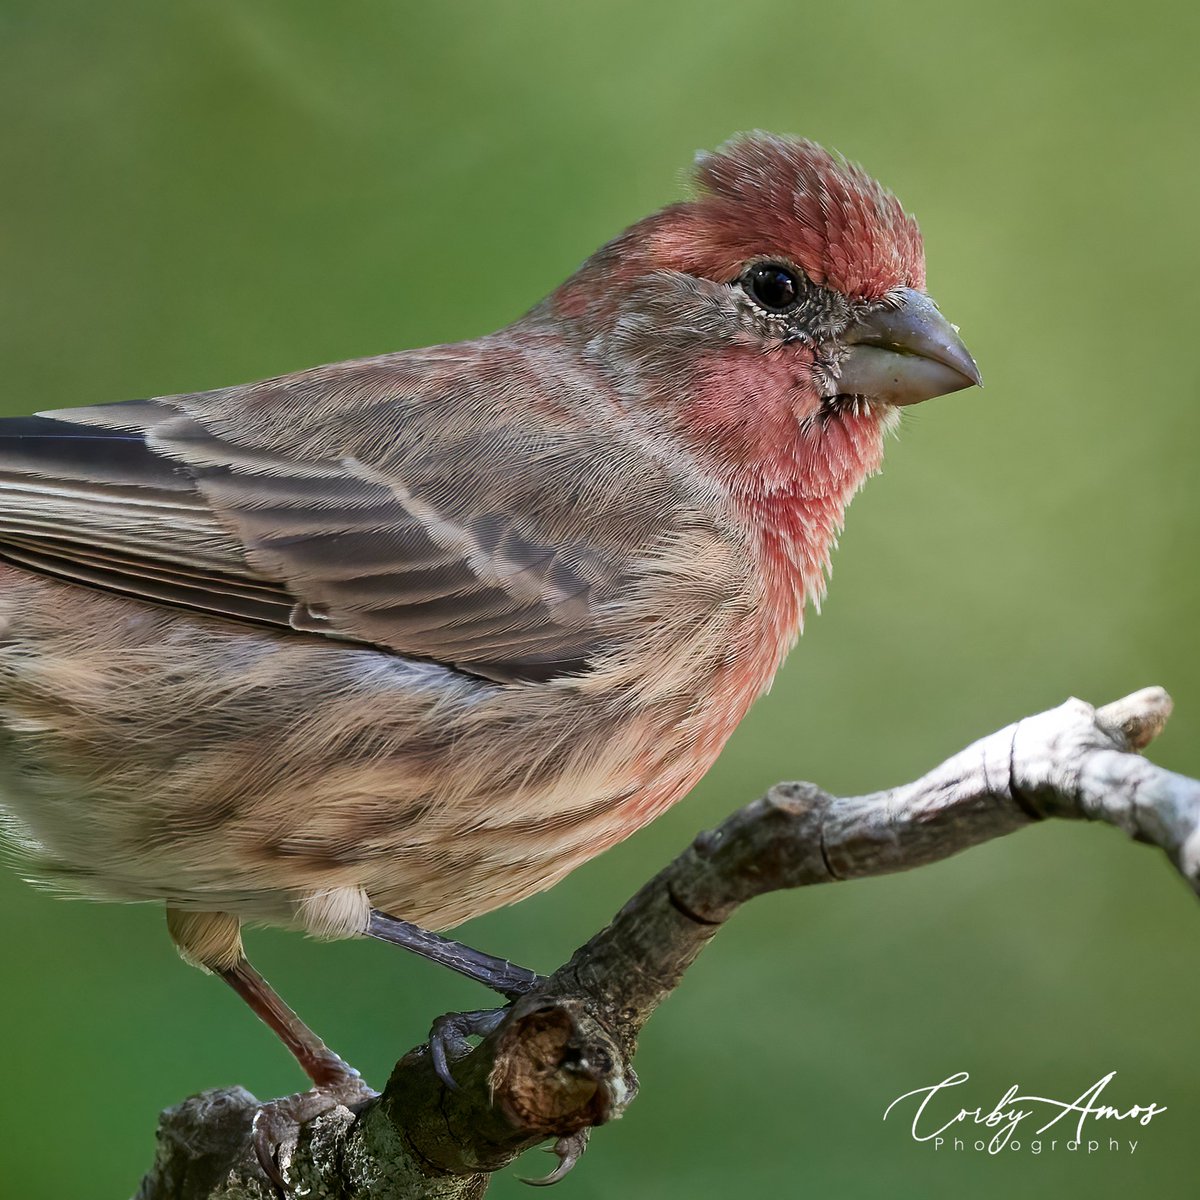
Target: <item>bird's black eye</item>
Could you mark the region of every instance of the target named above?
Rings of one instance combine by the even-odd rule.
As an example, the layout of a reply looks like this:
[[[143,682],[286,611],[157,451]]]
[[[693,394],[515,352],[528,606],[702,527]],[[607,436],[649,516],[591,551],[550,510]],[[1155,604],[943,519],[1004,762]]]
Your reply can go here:
[[[793,270],[777,263],[759,263],[748,268],[742,279],[743,287],[754,301],[770,313],[785,313],[795,307],[800,297],[800,284]]]

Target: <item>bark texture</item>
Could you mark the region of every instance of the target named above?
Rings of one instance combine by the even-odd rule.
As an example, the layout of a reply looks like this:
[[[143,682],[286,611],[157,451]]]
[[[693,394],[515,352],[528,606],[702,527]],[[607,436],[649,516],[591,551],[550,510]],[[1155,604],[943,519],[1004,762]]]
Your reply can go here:
[[[632,1063],[641,1027],[738,905],[766,892],[898,871],[927,864],[1048,817],[1098,820],[1118,826],[1136,840],[1158,845],[1195,890],[1200,891],[1200,782],[1156,767],[1138,754],[1161,731],[1172,709],[1167,692],[1152,687],[1098,709],[1077,700],[1017,722],[969,746],[914,782],[861,797],[834,797],[807,783],[781,783],[704,834],[637,892],[608,925],[530,993],[508,1006],[502,1022],[472,1050],[463,1042],[451,1066],[457,1087],[447,1089],[434,1071],[428,1044],[415,1048],[399,1060],[382,1094],[355,1114],[340,1106],[298,1127],[278,1159],[289,1190],[298,1196],[348,1200],[426,1200],[483,1196],[491,1176],[533,1145],[552,1141],[559,1159],[558,1177],[576,1161],[592,1128],[620,1116],[638,1092]],[[251,1127],[260,1104],[241,1088],[228,1088],[193,1096],[161,1115],[155,1159],[136,1200],[272,1200],[279,1194],[262,1172],[251,1145]]]

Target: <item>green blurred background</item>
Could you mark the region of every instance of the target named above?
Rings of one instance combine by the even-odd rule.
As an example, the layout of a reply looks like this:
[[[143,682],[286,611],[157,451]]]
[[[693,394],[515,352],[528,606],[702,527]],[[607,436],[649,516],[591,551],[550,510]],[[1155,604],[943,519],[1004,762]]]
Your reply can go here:
[[[1152,682],[1171,689],[1179,712],[1153,757],[1178,771],[1199,775],[1200,673],[1196,644],[1200,372],[1196,358],[1200,88],[1193,63],[1200,23],[1194,5],[779,3],[430,3],[215,0],[0,1],[0,408],[9,413],[218,386],[346,357],[476,335],[516,317],[624,225],[677,196],[692,153],[749,127],[808,134],[864,163],[919,215],[928,243],[930,288],[978,357],[988,386],[917,410],[849,518],[829,600],[776,683],[691,800],[545,895],[466,927],[463,937],[537,967],[552,968],[693,834],[779,778],[804,777],[845,793],[902,782],[981,734],[1075,694],[1100,703]],[[766,898],[739,914],[647,1029],[638,1063],[644,1091],[623,1122],[600,1131],[562,1196],[1168,1196],[1197,1177],[1200,911],[1163,859],[1108,828],[1044,827],[910,875]],[[288,1057],[223,987],[176,961],[157,910],[62,903],[0,873],[4,1087],[0,1087],[0,1194],[6,1197],[124,1197],[150,1161],[157,1110],[195,1090],[236,1081],[267,1097],[301,1085]],[[376,944],[322,945],[262,932],[248,943],[259,966],[340,1051],[377,1082],[438,1012],[485,1000],[471,985]],[[937,1153],[880,1116],[893,1096],[968,1069],[975,1102],[997,1100],[1010,1083],[1069,1099],[1113,1069],[1111,1100],[1168,1104],[1132,1154]],[[511,1170],[495,1181],[495,1197],[527,1196]],[[551,1160],[535,1154],[520,1173],[539,1175]]]

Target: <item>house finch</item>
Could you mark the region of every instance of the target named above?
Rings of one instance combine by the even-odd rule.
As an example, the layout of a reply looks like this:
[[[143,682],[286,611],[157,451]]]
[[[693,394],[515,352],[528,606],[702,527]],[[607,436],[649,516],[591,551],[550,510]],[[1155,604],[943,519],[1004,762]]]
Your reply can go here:
[[[878,465],[900,406],[979,383],[973,359],[924,292],[923,246],[914,220],[866,173],[808,142],[754,134],[697,160],[697,196],[647,217],[601,249],[548,298],[503,331],[468,342],[344,362],[245,386],[0,421],[0,746],[4,803],[36,875],[91,898],[164,901],[169,929],[184,957],[226,978],[283,1038],[318,1088],[351,1086],[355,1074],[290,1012],[244,959],[243,922],[290,926],[324,938],[372,935],[404,944],[514,996],[536,976],[430,933],[546,888],[680,799],[701,778],[797,637],[807,601],[818,597],[847,502]]]

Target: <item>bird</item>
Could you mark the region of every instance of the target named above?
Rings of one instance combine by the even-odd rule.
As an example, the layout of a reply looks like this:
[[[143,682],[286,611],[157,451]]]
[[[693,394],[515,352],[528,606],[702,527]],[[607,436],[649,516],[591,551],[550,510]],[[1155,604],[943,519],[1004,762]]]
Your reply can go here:
[[[225,980],[284,1041],[320,1095],[364,1087],[353,1069],[302,1022],[246,959],[242,926],[275,925],[327,939],[370,936],[414,950],[513,998],[538,982],[534,972],[450,940],[445,930],[546,888],[674,805],[701,779],[799,636],[807,607],[820,601],[848,502],[879,465],[903,407],[981,383],[974,359],[926,291],[923,241],[914,217],[863,169],[805,139],[753,132],[696,157],[692,193],[636,223],[598,250],[546,298],[501,330],[469,341],[381,354],[216,390],[62,409],[0,420],[0,798],[9,842],[31,878],[89,899],[160,903],[182,958]]]

